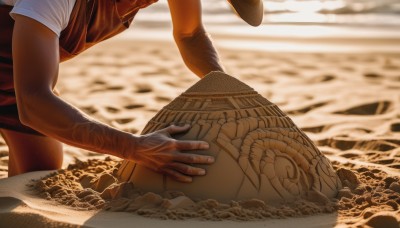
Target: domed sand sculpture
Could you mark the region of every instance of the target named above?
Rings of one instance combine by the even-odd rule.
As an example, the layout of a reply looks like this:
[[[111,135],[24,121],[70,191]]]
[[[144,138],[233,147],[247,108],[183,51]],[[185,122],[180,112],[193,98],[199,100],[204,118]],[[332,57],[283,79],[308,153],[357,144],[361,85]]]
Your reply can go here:
[[[232,200],[259,199],[268,203],[279,202],[286,202],[305,197],[311,192],[331,198],[335,197],[342,184],[327,158],[321,153],[307,136],[274,104],[264,98],[250,87],[235,78],[220,72],[212,72],[195,84],[165,107],[151,119],[144,129],[142,133],[146,134],[167,127],[172,123],[177,124],[191,124],[191,129],[183,135],[176,135],[175,138],[183,140],[199,140],[206,141],[211,145],[208,150],[193,151],[194,153],[211,155],[215,157],[215,163],[208,166],[202,166],[208,171],[205,176],[195,177],[190,184],[178,182],[166,176],[154,172],[131,161],[124,161],[118,172],[119,180],[133,182],[134,186],[144,190],[159,193],[171,190],[181,191],[193,199],[216,199],[222,202]]]

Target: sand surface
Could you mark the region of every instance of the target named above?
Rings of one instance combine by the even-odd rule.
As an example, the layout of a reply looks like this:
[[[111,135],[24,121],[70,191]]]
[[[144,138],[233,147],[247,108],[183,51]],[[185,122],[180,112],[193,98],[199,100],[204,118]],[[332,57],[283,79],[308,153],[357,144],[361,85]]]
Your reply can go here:
[[[287,113],[300,128],[316,143],[319,148],[331,161],[348,188],[341,192],[337,198],[337,212],[310,216],[281,219],[268,218],[258,221],[246,222],[245,226],[292,227],[342,227],[365,224],[375,227],[398,227],[400,219],[400,148],[400,93],[400,54],[357,54],[269,53],[221,49],[220,53],[227,71],[248,84]],[[139,133],[154,114],[190,86],[198,79],[185,68],[174,45],[167,42],[109,41],[96,47],[74,60],[61,65],[59,88],[62,97],[96,118],[122,130]],[[36,196],[26,186],[30,180],[46,176],[48,172],[31,173],[7,179],[8,149],[2,141],[0,147],[0,212],[1,227],[5,224],[29,225],[39,227],[44,224],[83,225],[93,227],[109,227],[117,223],[121,227],[135,224],[154,227],[204,226],[217,227],[243,227],[244,222],[225,220],[216,222],[197,220],[177,221],[149,218],[132,213],[93,210],[83,211],[70,206],[58,205],[56,196],[50,196],[51,200]],[[115,158],[104,161],[105,156],[71,147],[65,147],[64,169],[77,158],[81,160],[96,159],[91,163],[102,162],[106,164],[104,168],[96,170],[93,165],[93,175],[98,178],[105,173],[113,173],[112,165]],[[71,172],[73,183],[78,183],[74,178],[74,165],[61,173]],[[345,170],[351,170],[356,175],[351,175]]]
[[[192,199],[214,199],[224,203],[233,200],[246,200],[238,204],[244,209],[243,205],[262,208],[280,202],[291,202],[295,199],[315,198],[309,195],[319,195],[318,202],[327,201],[337,195],[342,186],[341,182],[330,163],[311,141],[279,107],[269,101],[240,80],[225,73],[215,71],[208,74],[163,108],[152,118],[140,134],[146,134],[162,129],[173,123],[178,125],[190,124],[191,129],[183,134],[174,137],[181,140],[201,140],[209,143],[209,149],[194,152],[215,157],[216,162],[209,166],[204,166],[207,176],[195,178],[190,185],[178,182],[165,175],[158,174],[147,168],[133,162],[126,161],[119,167],[118,174],[119,180],[132,182],[137,188],[157,193],[174,190],[179,190]],[[248,199],[260,199],[249,203]],[[255,210],[249,214],[257,214]],[[304,211],[305,207],[297,210]]]

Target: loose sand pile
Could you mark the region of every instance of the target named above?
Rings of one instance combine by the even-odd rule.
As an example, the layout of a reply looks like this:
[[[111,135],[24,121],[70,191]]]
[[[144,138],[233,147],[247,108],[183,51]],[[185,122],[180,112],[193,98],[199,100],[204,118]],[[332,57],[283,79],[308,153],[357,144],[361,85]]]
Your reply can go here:
[[[145,192],[136,189],[132,183],[126,182],[118,183],[116,174],[121,161],[108,158],[104,160],[90,160],[86,162],[79,161],[65,169],[53,173],[39,181],[35,180],[30,185],[32,190],[49,200],[53,200],[78,210],[94,210],[101,209],[111,211],[120,211],[129,212],[148,217],[163,219],[184,219],[195,218],[209,220],[260,220],[268,218],[283,218],[333,212],[339,210],[342,221],[351,221],[358,217],[365,219],[364,223],[374,227],[396,227],[400,203],[400,177],[391,176],[380,170],[360,166],[348,165],[347,166],[334,164],[337,173],[345,187],[339,193],[334,201],[325,201],[323,197],[313,196],[314,202],[303,200],[299,200],[289,203],[271,206],[260,200],[255,199],[222,203],[212,199],[196,201],[191,199],[180,192],[166,192],[161,195],[150,192]]]
[[[142,191],[129,182],[118,183],[116,173],[121,161],[113,160],[109,157],[104,160],[90,160],[86,162],[79,161],[75,164],[71,165],[66,169],[53,173],[39,181],[35,180],[29,185],[34,191],[47,199],[56,201],[62,204],[70,206],[79,210],[91,210],[102,209],[112,211],[121,211],[134,213],[148,217],[164,219],[180,219],[197,218],[209,220],[221,220],[225,219],[234,220],[258,220],[268,218],[281,218],[329,212],[335,211],[338,207],[336,200],[332,202],[323,197],[316,195],[311,196],[314,202],[303,200],[299,200],[285,204],[269,205],[262,200],[254,199],[238,201],[232,201],[228,203],[223,203],[213,199],[199,200],[195,200],[188,197],[183,193],[178,191],[167,191],[162,194],[158,194],[151,192]]]

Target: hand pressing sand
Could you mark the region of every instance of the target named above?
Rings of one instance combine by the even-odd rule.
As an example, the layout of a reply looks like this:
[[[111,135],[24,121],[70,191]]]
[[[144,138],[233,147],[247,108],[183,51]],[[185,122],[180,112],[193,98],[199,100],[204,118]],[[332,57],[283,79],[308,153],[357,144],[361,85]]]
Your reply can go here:
[[[336,195],[342,186],[329,161],[321,153],[312,142],[277,106],[270,102],[244,83],[222,72],[211,72],[166,106],[153,118],[143,130],[144,135],[165,127],[172,123],[179,124],[189,124],[193,127],[188,132],[175,136],[180,140],[197,140],[209,142],[210,148],[198,149],[198,154],[216,157],[216,163],[206,168],[207,176],[195,178],[192,184],[188,185],[179,183],[167,177],[156,173],[137,163],[127,161],[123,163],[119,171],[121,181],[130,181],[137,187],[147,191],[159,193],[172,190],[178,190],[193,198],[205,199],[211,198],[227,202],[233,200],[260,199],[267,203],[288,202],[302,198],[322,198],[327,202]]]
[[[193,163],[198,164],[211,164],[215,159],[211,156],[206,156],[184,153],[179,152],[182,151],[208,149],[209,147],[207,142],[183,140],[176,140],[170,137],[179,133],[183,134],[190,129],[190,125],[183,126],[171,126],[143,136],[139,137],[134,147],[125,153],[124,157],[129,160],[133,160],[156,172],[164,173],[178,181],[185,182],[192,182],[192,176],[204,175],[206,170],[192,166],[187,164]]]

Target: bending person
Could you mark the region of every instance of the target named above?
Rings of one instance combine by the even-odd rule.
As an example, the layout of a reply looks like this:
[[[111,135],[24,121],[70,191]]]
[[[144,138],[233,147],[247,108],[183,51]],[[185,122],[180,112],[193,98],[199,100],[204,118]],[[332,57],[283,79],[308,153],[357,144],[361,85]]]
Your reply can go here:
[[[200,141],[184,141],[174,140],[171,135],[189,130],[190,126],[171,126],[151,134],[139,136],[113,128],[90,117],[58,96],[55,91],[60,63],[78,55],[88,48],[123,31],[128,28],[134,17],[140,9],[152,4],[155,0],[128,1],[130,0],[112,1],[62,0],[58,1],[48,0],[35,1],[29,0],[0,1],[0,47],[0,131],[9,148],[9,177],[31,171],[57,169],[61,168],[63,158],[62,143],[97,152],[117,156],[124,159],[132,160],[158,172],[164,173],[182,182],[190,182],[193,176],[205,174],[205,170],[190,164],[212,164],[213,157],[199,155],[184,151],[207,149],[208,143]],[[201,0],[168,0],[172,17],[174,38],[185,63],[197,76],[202,77],[211,71],[223,71],[218,55],[202,24],[201,17]]]

